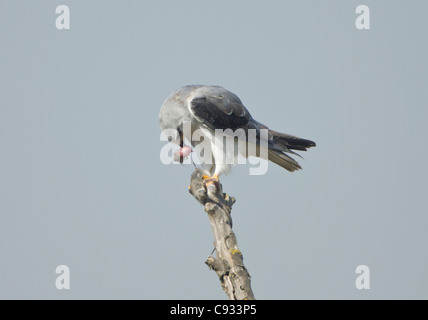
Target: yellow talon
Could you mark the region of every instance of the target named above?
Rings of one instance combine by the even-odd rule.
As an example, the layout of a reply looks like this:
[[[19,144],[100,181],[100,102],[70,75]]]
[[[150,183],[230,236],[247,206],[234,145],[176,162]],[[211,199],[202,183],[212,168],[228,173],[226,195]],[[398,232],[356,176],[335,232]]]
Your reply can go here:
[[[204,174],[203,179],[207,180],[206,182],[206,186],[213,185],[215,185],[219,183],[219,176],[216,174],[215,174],[211,177],[209,177],[205,175]]]
[[[217,182],[219,182],[219,176],[216,174],[215,173],[212,177],[206,176],[208,175],[204,175],[203,174],[202,179],[207,180],[213,180]]]

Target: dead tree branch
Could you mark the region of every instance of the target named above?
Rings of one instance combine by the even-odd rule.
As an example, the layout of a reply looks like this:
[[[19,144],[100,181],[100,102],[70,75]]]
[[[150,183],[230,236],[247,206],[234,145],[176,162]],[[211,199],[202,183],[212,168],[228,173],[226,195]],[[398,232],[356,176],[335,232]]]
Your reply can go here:
[[[222,185],[214,183],[208,185],[202,176],[208,174],[200,169],[196,169],[191,178],[191,184],[188,191],[203,205],[205,210],[208,214],[214,237],[214,241],[216,257],[209,256],[205,263],[216,272],[220,280],[222,287],[227,294],[230,300],[255,300],[251,287],[250,276],[243,262],[243,256],[238,247],[237,240],[232,228],[231,208],[235,201],[235,199],[222,192]]]

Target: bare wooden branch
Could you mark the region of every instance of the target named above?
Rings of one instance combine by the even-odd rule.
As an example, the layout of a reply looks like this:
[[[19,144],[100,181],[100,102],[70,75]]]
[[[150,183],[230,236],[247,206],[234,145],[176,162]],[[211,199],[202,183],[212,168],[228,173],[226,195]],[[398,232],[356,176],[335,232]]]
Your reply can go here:
[[[239,250],[236,237],[232,229],[231,207],[235,203],[235,199],[222,192],[222,185],[215,183],[208,184],[201,176],[210,174],[200,169],[196,169],[191,177],[191,184],[188,191],[203,205],[205,210],[208,214],[214,237],[214,241],[216,257],[209,256],[205,263],[216,272],[223,288],[227,294],[230,300],[255,300],[251,287],[250,276],[244,265],[242,252]]]

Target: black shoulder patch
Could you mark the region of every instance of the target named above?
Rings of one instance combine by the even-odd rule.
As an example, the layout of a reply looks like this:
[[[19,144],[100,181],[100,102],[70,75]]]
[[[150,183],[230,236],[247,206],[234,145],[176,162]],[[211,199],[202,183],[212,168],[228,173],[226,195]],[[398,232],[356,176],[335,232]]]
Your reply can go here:
[[[214,102],[209,99],[205,97],[194,98],[191,102],[191,109],[195,116],[207,126],[212,129],[230,129],[234,131],[239,128],[243,127],[249,122],[250,116],[247,111],[243,116],[232,113],[230,115],[221,110]]]

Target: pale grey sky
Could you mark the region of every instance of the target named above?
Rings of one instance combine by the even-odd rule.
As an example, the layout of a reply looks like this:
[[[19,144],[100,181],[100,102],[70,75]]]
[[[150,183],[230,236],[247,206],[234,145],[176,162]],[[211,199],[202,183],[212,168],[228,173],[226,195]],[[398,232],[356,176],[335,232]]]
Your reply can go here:
[[[248,166],[235,167],[232,174],[222,179],[224,190],[238,199],[232,213],[235,231],[257,299],[336,298],[349,299],[428,298],[427,215],[428,152],[424,146],[427,137],[428,29],[426,1],[306,1],[84,1],[5,1],[0,1],[0,283],[0,298],[77,299],[131,298],[148,299],[227,299],[214,272],[203,263],[213,248],[213,239],[206,215],[187,190],[193,166],[163,166],[158,156],[161,148],[158,114],[163,100],[173,90],[187,84],[218,84],[237,94],[255,118],[274,129],[317,141],[317,147],[303,154],[303,171],[292,174],[272,164],[265,176],[248,176]],[[362,3],[370,7],[372,29],[361,31],[355,28],[355,8]],[[71,12],[71,29],[60,31],[55,28],[55,7],[67,3]],[[55,286],[56,266],[69,265],[71,290],[58,291]],[[370,290],[355,289],[355,267],[364,264],[370,268]]]

